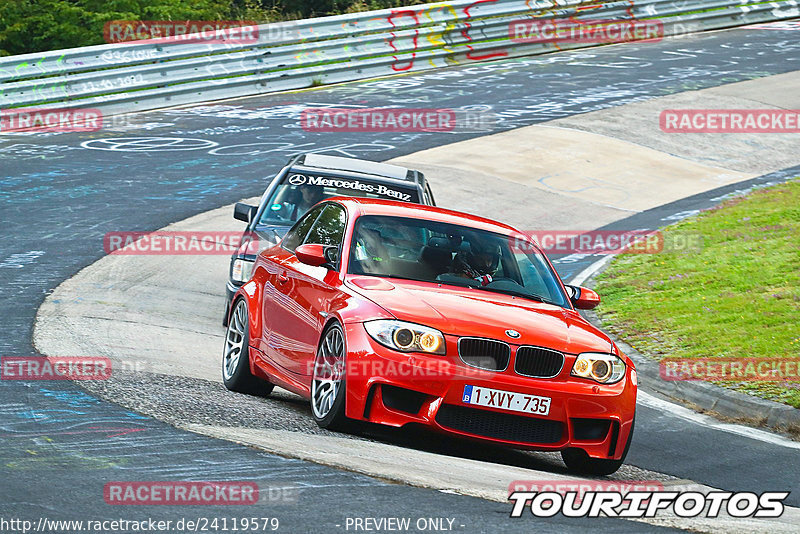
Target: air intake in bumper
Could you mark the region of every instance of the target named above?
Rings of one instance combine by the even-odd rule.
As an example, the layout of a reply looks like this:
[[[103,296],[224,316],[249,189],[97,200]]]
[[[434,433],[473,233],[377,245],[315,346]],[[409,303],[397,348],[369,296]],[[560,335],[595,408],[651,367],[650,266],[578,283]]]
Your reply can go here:
[[[443,427],[478,436],[514,442],[536,444],[551,444],[561,441],[564,428],[562,422],[525,416],[521,416],[448,404],[443,404],[439,409],[436,416],[436,422]]]
[[[400,387],[384,384],[380,386],[382,401],[385,407],[410,414],[416,414],[420,411],[428,396],[422,393]]]
[[[589,419],[573,418],[571,421],[573,432],[573,439],[581,441],[604,441],[611,427],[611,420],[605,419]]]

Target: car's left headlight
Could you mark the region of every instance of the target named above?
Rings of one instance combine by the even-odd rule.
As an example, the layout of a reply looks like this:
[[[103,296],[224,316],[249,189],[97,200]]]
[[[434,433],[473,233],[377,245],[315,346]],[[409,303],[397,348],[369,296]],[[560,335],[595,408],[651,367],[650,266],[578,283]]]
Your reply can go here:
[[[375,320],[364,323],[365,329],[372,338],[379,343],[391,349],[403,352],[421,352],[441,355],[445,354],[445,342],[444,335],[436,329],[417,324],[394,320]]]
[[[576,377],[587,378],[603,384],[612,384],[618,382],[624,377],[626,367],[624,362],[620,358],[612,354],[596,353],[584,353],[579,354],[572,368],[571,375]]]
[[[231,276],[234,281],[241,282],[247,282],[251,277],[255,261],[251,261],[241,258],[236,258],[233,263]]]

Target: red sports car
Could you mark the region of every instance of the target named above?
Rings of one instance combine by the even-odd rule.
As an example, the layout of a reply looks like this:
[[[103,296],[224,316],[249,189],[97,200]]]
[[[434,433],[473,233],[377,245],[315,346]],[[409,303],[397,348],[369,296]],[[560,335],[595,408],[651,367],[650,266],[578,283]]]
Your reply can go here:
[[[494,221],[439,208],[383,200],[334,197],[318,204],[294,225],[279,244],[259,254],[249,281],[239,289],[232,300],[222,364],[225,387],[235,391],[265,395],[277,385],[310,399],[314,419],[324,428],[340,429],[358,420],[399,427],[414,422],[448,434],[524,449],[560,451],[569,469],[596,474],[609,474],[617,470],[625,458],[633,433],[637,386],[635,366],[607,336],[583,319],[575,310],[595,308],[600,298],[590,289],[564,285],[539,247],[512,227]]]

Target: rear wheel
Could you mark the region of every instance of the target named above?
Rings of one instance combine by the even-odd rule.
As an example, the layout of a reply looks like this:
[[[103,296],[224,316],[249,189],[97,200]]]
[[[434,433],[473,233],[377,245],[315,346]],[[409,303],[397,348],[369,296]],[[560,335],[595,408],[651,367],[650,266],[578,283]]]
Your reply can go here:
[[[226,388],[232,391],[256,395],[266,396],[271,392],[274,386],[268,382],[253,375],[250,370],[249,353],[249,318],[247,306],[245,299],[239,299],[233,307],[227,327],[222,362],[222,368],[223,382]]]
[[[617,471],[623,464],[631,444],[635,422],[635,416],[631,428],[622,457],[618,460],[591,458],[583,449],[575,448],[569,448],[561,451],[562,458],[567,467],[572,471],[585,474],[598,475],[610,475]]]
[[[341,326],[337,323],[333,323],[325,331],[317,351],[313,372],[311,391],[311,403],[313,417],[319,426],[331,430],[345,430],[349,428],[348,420],[345,415],[345,359],[346,351],[344,333]]]

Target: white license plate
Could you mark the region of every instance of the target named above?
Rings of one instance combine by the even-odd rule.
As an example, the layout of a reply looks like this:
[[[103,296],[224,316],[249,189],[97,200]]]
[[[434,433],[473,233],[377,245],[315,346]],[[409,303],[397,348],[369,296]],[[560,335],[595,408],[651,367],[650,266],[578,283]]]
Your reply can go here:
[[[470,385],[465,385],[462,398],[462,402],[466,404],[497,408],[519,412],[548,416],[552,398],[505,391]]]

